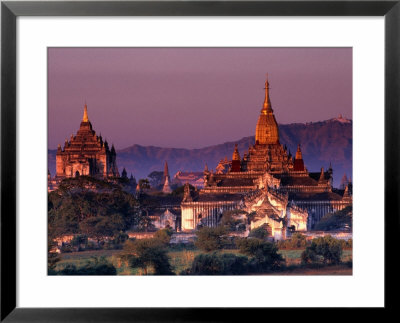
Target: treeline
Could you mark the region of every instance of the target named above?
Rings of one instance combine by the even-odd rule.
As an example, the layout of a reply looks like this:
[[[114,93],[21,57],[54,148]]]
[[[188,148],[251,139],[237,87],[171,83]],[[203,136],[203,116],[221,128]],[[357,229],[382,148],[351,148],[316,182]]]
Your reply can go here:
[[[351,230],[352,228],[352,206],[349,206],[341,210],[333,213],[329,213],[323,216],[320,221],[316,225],[315,230],[327,231],[340,230],[344,229]]]
[[[279,249],[284,250],[289,250],[304,249],[307,247],[311,246],[312,242],[312,240],[308,240],[305,235],[302,234],[297,232],[292,235],[289,239],[277,241],[277,245]],[[345,240],[341,239],[334,239],[337,240],[343,250],[351,250],[352,248],[352,239]]]
[[[113,237],[133,227],[137,228],[137,230],[144,230],[150,223],[148,218],[141,213],[138,202],[133,195],[123,190],[122,186],[117,184],[98,180],[91,177],[82,176],[77,178],[63,180],[57,190],[49,193],[48,198],[48,230],[50,238],[71,234],[75,235],[80,234],[100,241],[104,237]]]

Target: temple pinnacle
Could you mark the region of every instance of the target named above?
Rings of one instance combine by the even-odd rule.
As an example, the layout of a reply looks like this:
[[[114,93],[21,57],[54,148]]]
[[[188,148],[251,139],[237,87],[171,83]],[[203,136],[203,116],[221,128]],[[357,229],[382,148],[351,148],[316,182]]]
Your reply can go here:
[[[87,105],[85,102],[84,111],[82,122],[89,122],[87,110]]]
[[[262,112],[266,114],[267,111],[270,110],[272,111],[270,99],[269,94],[269,88],[270,90],[268,79],[268,73],[267,76],[265,84],[265,98],[263,106]]]
[[[298,144],[298,148],[297,149],[295,158],[298,159],[302,159],[302,154],[300,146],[300,144]]]

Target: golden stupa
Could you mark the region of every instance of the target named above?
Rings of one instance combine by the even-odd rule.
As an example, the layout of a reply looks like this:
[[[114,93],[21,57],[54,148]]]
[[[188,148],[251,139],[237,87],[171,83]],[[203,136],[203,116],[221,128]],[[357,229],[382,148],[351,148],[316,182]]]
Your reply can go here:
[[[240,161],[241,160],[240,155],[238,150],[238,146],[239,145],[235,144],[235,148],[233,153],[232,160],[236,161]]]
[[[265,85],[265,99],[262,110],[257,122],[255,138],[256,144],[262,145],[279,144],[279,136],[278,127],[271,105],[269,94],[269,83],[267,78]]]

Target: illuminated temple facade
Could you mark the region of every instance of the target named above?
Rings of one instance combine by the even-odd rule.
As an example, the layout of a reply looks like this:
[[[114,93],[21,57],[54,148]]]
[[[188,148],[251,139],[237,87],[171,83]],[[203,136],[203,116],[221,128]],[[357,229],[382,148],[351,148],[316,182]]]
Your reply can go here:
[[[217,225],[224,211],[238,209],[255,214],[250,225],[250,230],[264,224],[268,224],[275,239],[285,238],[288,232],[311,230],[326,213],[340,210],[352,204],[351,193],[347,187],[343,195],[334,192],[332,187],[333,173],[331,166],[326,172],[322,167],[320,172],[310,173],[304,165],[300,144],[294,157],[288,152],[287,147],[280,143],[278,125],[275,118],[270,99],[270,89],[268,79],[265,84],[265,99],[257,122],[255,134],[255,142],[241,158],[236,144],[231,161],[221,161],[217,168],[215,173],[205,168],[204,173],[204,189],[192,193],[187,185],[181,207],[182,214],[181,225],[183,231],[195,230],[200,225],[213,226]]]
[[[103,141],[101,135],[97,136],[88,117],[87,105],[85,103],[83,117],[76,135],[71,135],[70,140],[65,140],[64,146],[58,145],[56,156],[56,178],[59,179],[75,177],[82,175],[86,175],[101,178],[119,177],[116,161],[116,152],[113,144],[110,150],[107,141]]]

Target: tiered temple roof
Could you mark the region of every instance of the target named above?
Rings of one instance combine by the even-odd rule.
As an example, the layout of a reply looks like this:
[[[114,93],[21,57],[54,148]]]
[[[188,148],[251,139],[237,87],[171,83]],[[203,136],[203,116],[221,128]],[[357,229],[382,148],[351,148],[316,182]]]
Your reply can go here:
[[[66,140],[62,149],[60,144],[58,147],[56,157],[56,175],[58,178],[71,177],[82,175],[87,175],[105,177],[114,177],[119,175],[116,163],[116,152],[113,144],[110,150],[107,141],[103,141],[102,135],[97,136],[88,117],[87,105],[85,103],[83,117],[76,135],[71,135],[70,140]]]

